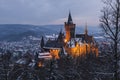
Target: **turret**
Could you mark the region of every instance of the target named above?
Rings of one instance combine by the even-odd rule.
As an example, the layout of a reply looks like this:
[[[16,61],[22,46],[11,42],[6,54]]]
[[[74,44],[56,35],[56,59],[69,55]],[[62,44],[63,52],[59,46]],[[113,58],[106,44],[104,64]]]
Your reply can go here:
[[[60,31],[58,36],[57,41],[62,43],[64,39],[64,34],[62,32],[62,28],[61,31]]]

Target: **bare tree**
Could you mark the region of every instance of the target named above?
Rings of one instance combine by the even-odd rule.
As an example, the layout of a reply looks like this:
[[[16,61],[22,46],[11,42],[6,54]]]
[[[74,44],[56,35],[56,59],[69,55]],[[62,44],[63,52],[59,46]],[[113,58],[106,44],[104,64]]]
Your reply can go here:
[[[118,67],[119,69],[118,62],[119,58],[118,49],[119,48],[118,45],[120,41],[120,0],[103,0],[104,5],[105,3],[105,7],[103,7],[102,11],[101,9],[102,15],[100,19],[101,25],[101,27],[106,34],[107,35],[109,36],[113,44],[112,45],[112,53],[114,53],[114,59],[115,67],[114,76],[115,80],[118,80]]]

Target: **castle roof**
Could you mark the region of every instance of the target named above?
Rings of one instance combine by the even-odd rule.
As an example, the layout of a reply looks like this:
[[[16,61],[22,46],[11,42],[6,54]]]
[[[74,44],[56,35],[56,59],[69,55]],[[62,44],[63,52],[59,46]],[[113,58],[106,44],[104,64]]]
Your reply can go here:
[[[84,41],[88,43],[95,42],[93,40],[93,36],[91,36],[84,34],[76,34],[76,38],[81,38],[83,43]]]
[[[46,46],[45,44],[44,48],[48,47],[47,48],[49,47],[50,48],[60,48],[64,45],[60,43],[55,40],[49,40],[51,41],[47,41]]]

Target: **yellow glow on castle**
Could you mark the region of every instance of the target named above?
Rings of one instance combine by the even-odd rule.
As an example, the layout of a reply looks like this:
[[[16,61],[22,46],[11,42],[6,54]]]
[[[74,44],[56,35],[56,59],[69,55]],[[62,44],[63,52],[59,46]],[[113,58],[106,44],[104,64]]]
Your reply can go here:
[[[56,49],[58,48],[54,49],[50,49],[50,52],[52,56],[56,59],[59,59],[59,55],[60,49]]]
[[[66,52],[71,55],[75,57],[83,55],[81,56],[85,56],[88,52],[88,54],[91,53],[95,53],[96,56],[98,56],[98,48],[91,47],[92,45],[84,43],[85,44],[79,45],[78,43],[75,47],[69,48],[71,47],[65,47]]]

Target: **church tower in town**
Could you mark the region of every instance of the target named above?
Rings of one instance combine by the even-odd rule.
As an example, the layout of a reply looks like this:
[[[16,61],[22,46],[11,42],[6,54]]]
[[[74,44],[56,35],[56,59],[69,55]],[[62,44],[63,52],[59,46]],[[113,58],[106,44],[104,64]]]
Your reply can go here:
[[[69,21],[65,22],[64,28],[65,26],[66,37],[65,38],[67,42],[70,41],[71,38],[75,38],[75,25],[72,20],[71,13],[69,12],[68,20]]]

